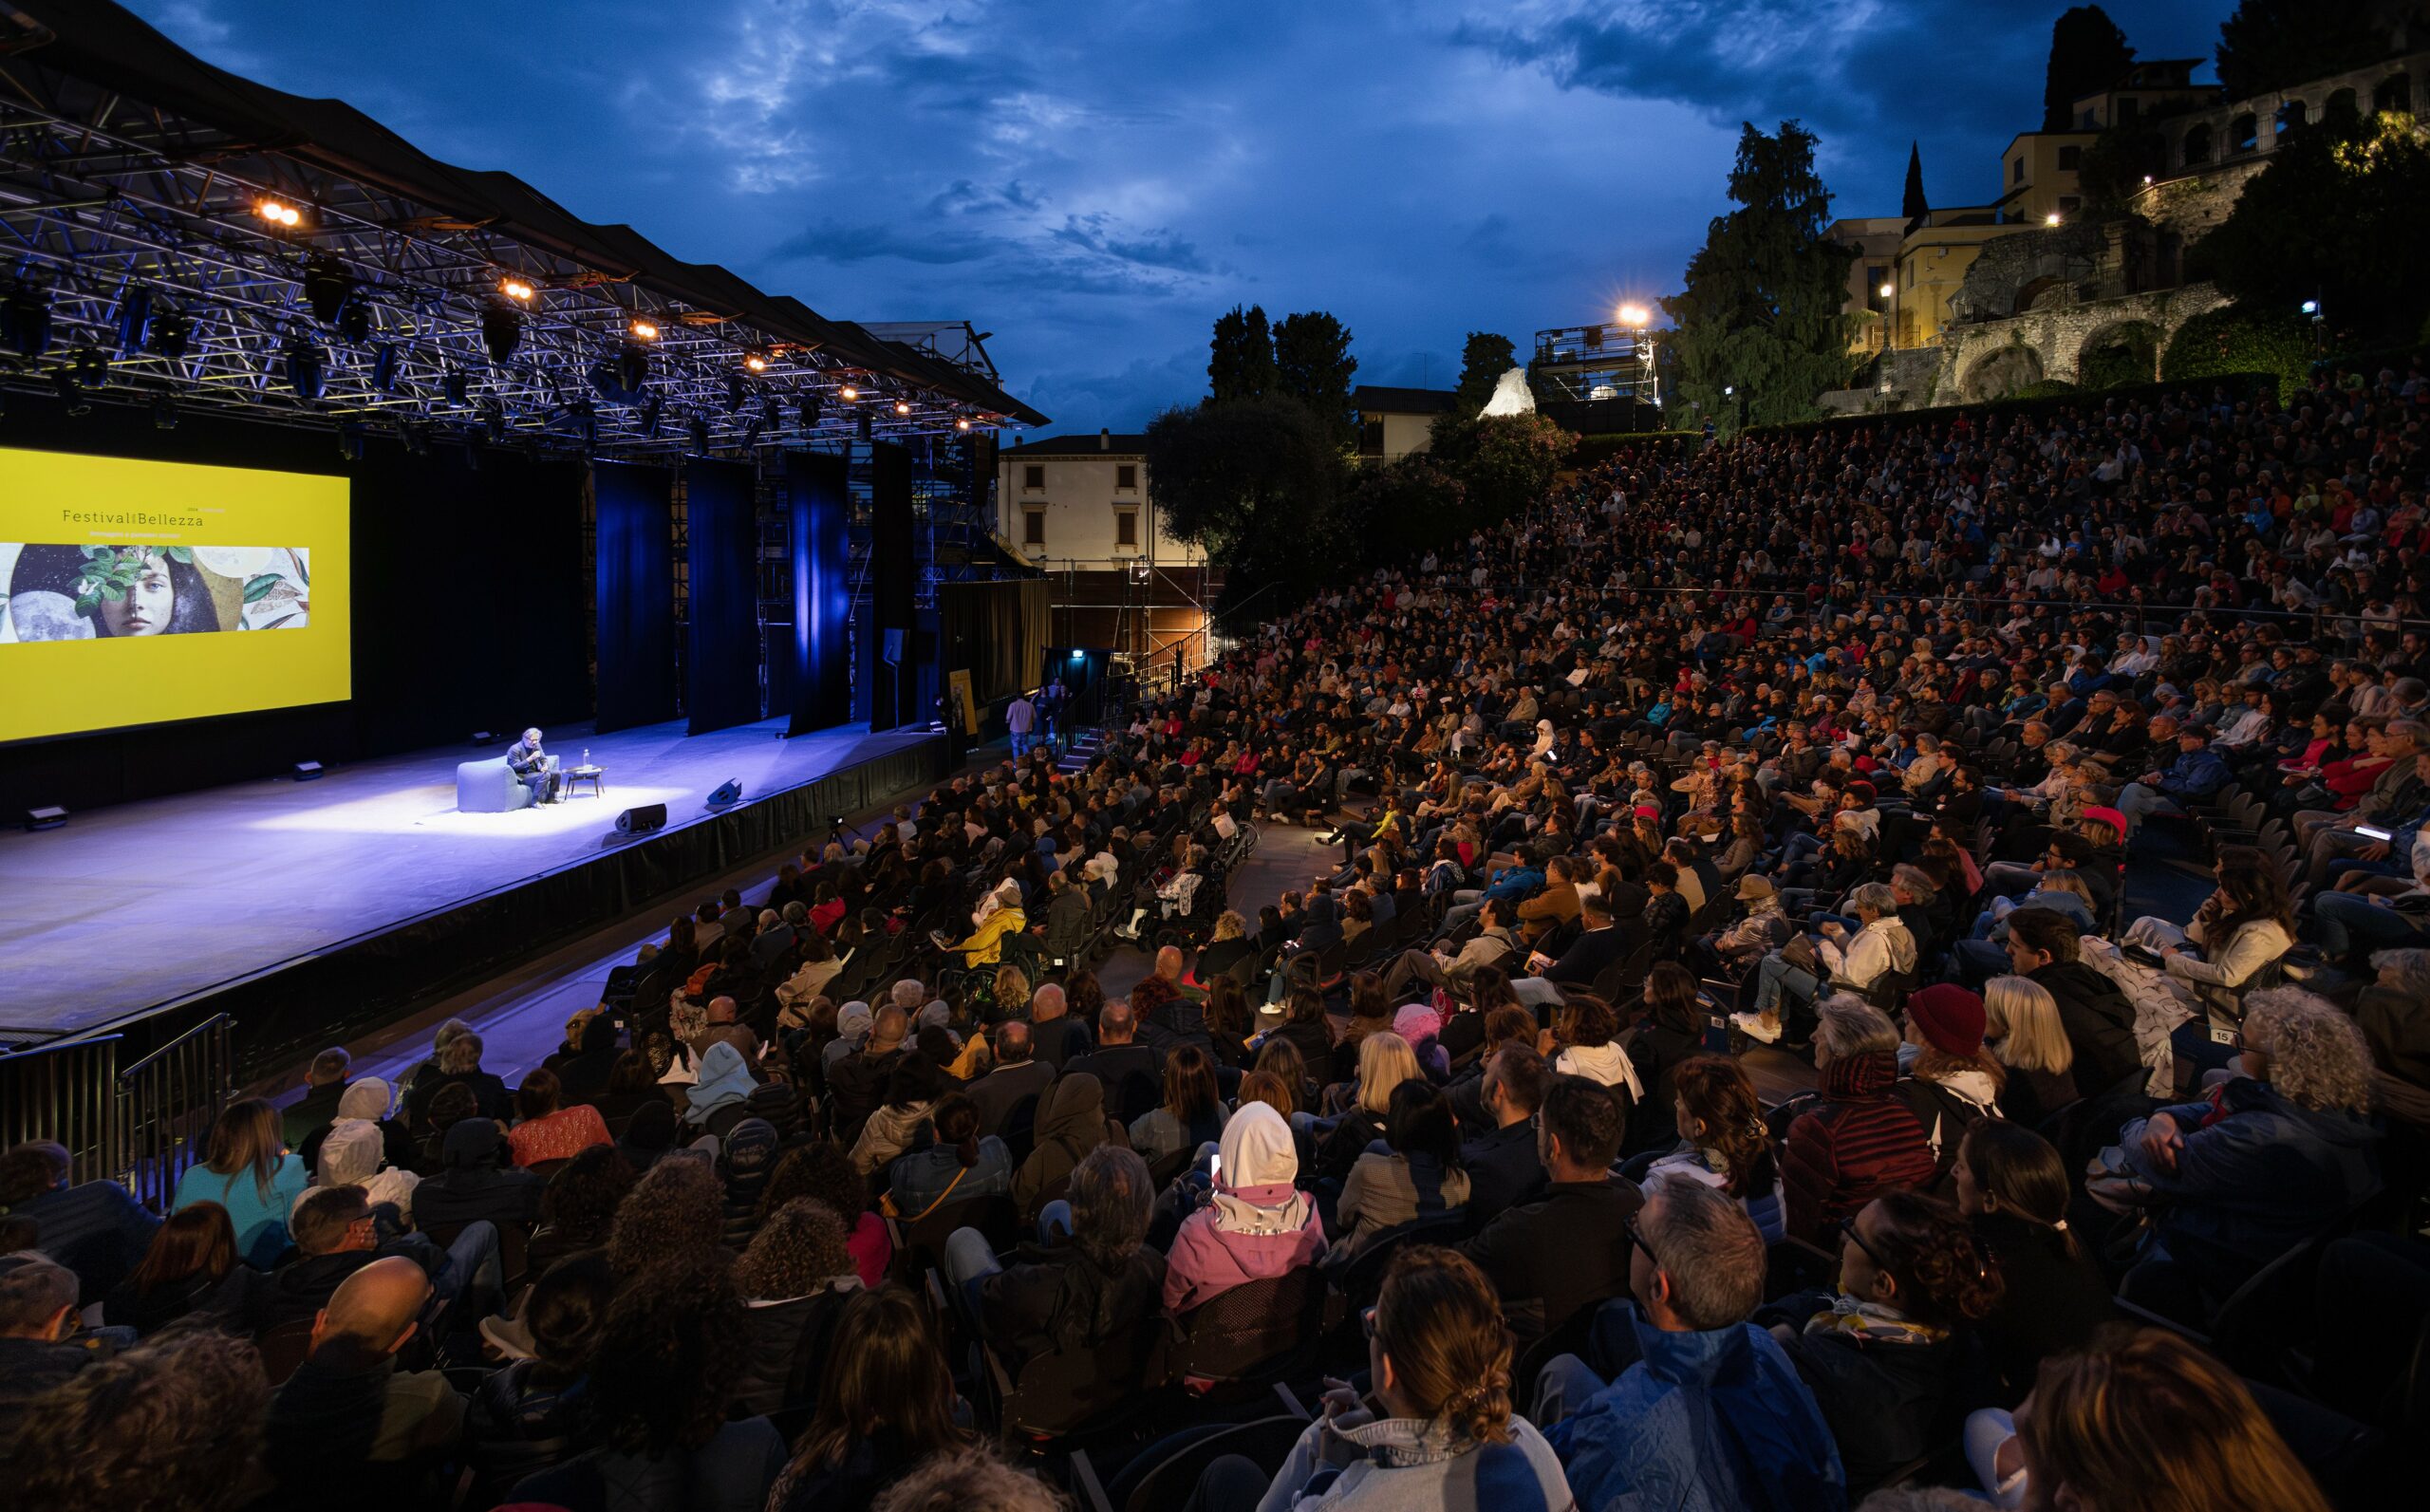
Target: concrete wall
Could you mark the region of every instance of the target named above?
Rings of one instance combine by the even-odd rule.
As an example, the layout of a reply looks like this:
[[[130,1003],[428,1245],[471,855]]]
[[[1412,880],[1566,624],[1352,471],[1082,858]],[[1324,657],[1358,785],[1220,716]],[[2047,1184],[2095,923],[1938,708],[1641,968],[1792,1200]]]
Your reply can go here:
[[[1144,558],[1158,566],[1197,566],[1206,561],[1203,550],[1170,539],[1150,500],[1148,471],[1144,457],[1115,453],[1052,455],[1008,448],[999,453],[998,534],[1020,555],[1035,562],[1075,562],[1086,567],[1108,568]],[[1028,545],[1025,513],[1037,510],[1045,516],[1043,548]],[[1135,545],[1118,544],[1120,514],[1135,514]],[[1134,487],[1121,488],[1119,468],[1132,467]],[[1026,484],[1030,466],[1043,469],[1039,487]]]
[[[2099,300],[2047,306],[2009,318],[1953,327],[1944,335],[1929,399],[1916,398],[1908,402],[1949,402],[1992,399],[2024,385],[2012,377],[2021,370],[2031,372],[2023,382],[2044,379],[2076,380],[2081,354],[2112,328],[2131,323],[2145,323],[2159,330],[2160,348],[2183,323],[2228,302],[2215,286],[2205,283],[2178,289]],[[2030,358],[2014,355],[2019,347]]]

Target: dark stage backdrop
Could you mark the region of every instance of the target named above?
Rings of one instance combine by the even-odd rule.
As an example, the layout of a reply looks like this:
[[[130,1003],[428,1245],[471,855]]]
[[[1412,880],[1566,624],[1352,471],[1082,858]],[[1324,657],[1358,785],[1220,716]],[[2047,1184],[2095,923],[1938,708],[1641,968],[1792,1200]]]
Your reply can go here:
[[[597,730],[602,732],[672,720],[678,713],[673,631],[672,474],[664,468],[604,462],[595,467],[597,645]]]
[[[686,710],[693,736],[760,719],[759,674],[761,649],[757,625],[757,537],[754,468],[746,464],[696,459],[685,464],[689,553],[689,626]]]
[[[73,417],[52,397],[12,393],[0,419],[0,445],[347,476],[351,479],[354,599],[353,700],[0,747],[0,817],[41,802],[80,809],[281,775],[296,760],[342,761],[464,739],[472,732],[582,720],[591,710],[583,644],[581,471],[576,463],[532,461],[518,453],[485,451],[476,470],[460,447],[443,446],[419,458],[389,439],[368,439],[361,461],[342,460],[334,435],[190,412],[174,431],[156,429],[148,410],[103,402]]]
[[[871,537],[869,566],[869,613],[862,627],[860,663],[869,675],[863,682],[868,721],[873,731],[894,729],[915,719],[918,706],[918,649],[911,458],[906,447],[880,441],[871,445]],[[898,656],[890,666],[886,656],[889,630],[897,633]]]
[[[945,675],[962,668],[971,672],[974,697],[985,714],[987,706],[1037,686],[1049,630],[1051,585],[1043,579],[938,585],[939,665]]]
[[[793,623],[788,644],[789,734],[803,734],[850,720],[849,523],[848,458],[840,454],[793,450],[785,455],[793,581]]]

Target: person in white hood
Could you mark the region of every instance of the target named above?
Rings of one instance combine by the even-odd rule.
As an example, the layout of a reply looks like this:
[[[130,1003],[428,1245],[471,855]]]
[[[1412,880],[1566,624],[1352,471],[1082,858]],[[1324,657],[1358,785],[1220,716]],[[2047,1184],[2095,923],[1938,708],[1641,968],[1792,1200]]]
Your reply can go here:
[[[1168,1313],[1182,1314],[1238,1285],[1280,1276],[1318,1260],[1328,1247],[1321,1223],[1310,1195],[1296,1188],[1299,1162],[1293,1133],[1284,1118],[1269,1104],[1244,1098],[1221,1135],[1217,1170],[1209,1202],[1184,1220],[1167,1254],[1163,1298]]]

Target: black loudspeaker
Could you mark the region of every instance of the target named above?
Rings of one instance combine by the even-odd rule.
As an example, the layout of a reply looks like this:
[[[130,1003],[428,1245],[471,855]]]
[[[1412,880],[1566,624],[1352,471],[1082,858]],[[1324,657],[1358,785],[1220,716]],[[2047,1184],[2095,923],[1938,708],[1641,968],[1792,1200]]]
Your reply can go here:
[[[317,779],[325,775],[325,770],[320,762],[308,760],[293,764],[292,773],[294,780],[300,782]]]
[[[706,801],[711,807],[721,807],[735,803],[740,798],[742,789],[738,781],[730,779],[710,793]]]
[[[68,817],[67,811],[58,806],[34,807],[27,812],[24,822],[27,831],[53,829],[64,826]]]
[[[667,810],[664,804],[653,804],[626,810],[616,818],[615,827],[619,833],[646,833],[664,829],[667,821]]]

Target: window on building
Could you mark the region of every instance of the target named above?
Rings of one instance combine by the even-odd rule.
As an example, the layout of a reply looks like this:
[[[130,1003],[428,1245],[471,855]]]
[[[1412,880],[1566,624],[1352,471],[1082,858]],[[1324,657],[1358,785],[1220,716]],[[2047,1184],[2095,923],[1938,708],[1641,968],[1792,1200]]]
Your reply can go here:
[[[1368,420],[1361,422],[1360,430],[1359,454],[1366,457],[1381,457],[1384,453],[1384,425],[1381,420]]]
[[[2249,113],[2237,116],[2231,122],[2228,129],[2229,151],[2241,154],[2253,152],[2257,146],[2257,121],[2254,115]]]
[[[1029,546],[1041,546],[1045,544],[1045,512],[1041,510],[1024,510],[1023,514],[1023,544]]]
[[[1118,548],[1136,550],[1138,546],[1138,517],[1136,510],[1118,510],[1115,516],[1116,533],[1116,544]]]
[[[1137,488],[1137,465],[1125,463],[1116,465],[1116,487],[1118,491],[1135,492]]]
[[[2060,148],[2057,155],[2057,168],[2063,172],[2075,172],[2080,169],[2082,151],[2082,147],[2078,145],[2065,145]]]
[[[1038,490],[1044,488],[1044,476],[1045,470],[1043,464],[1023,464],[1023,488],[1027,490]]]
[[[2024,183],[2026,176],[2026,159],[2022,155],[2013,160],[2011,177],[2013,183]]]

